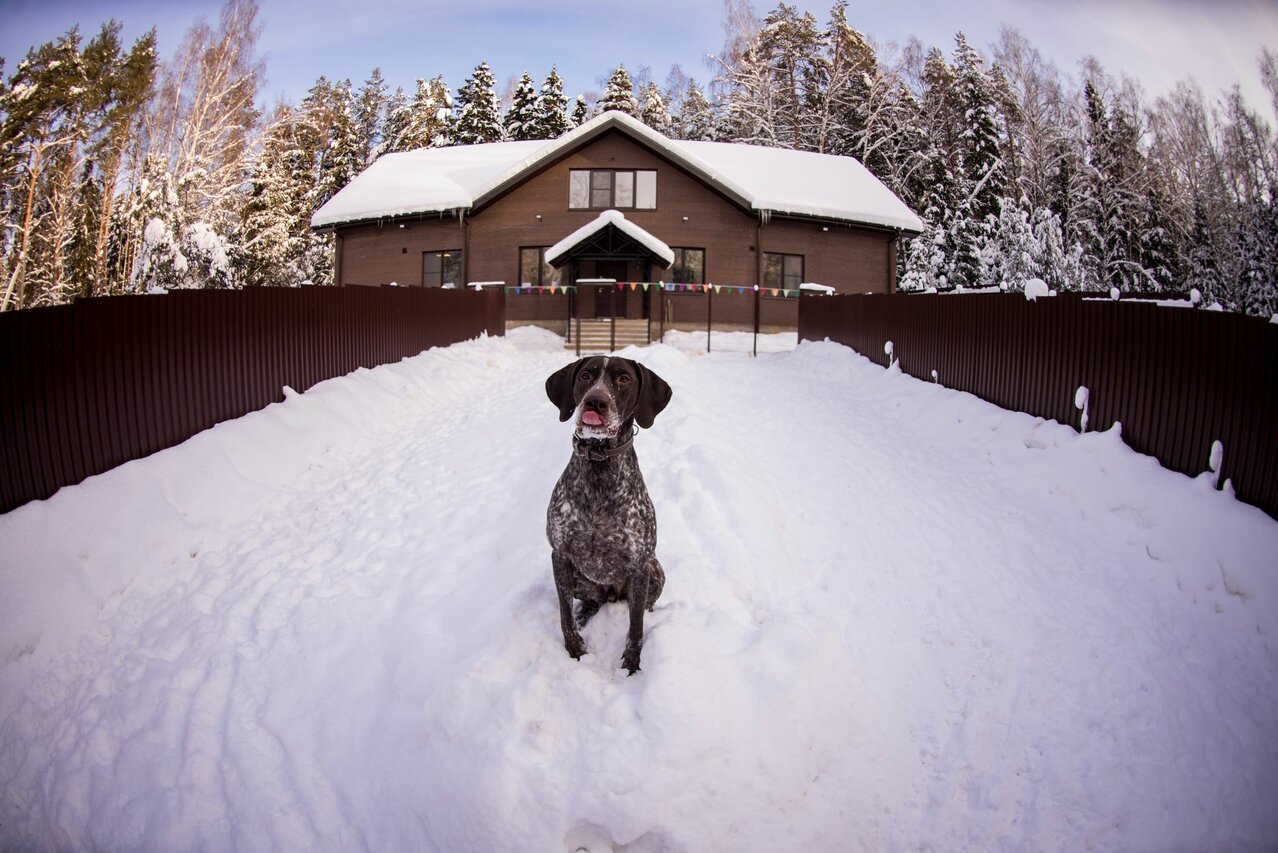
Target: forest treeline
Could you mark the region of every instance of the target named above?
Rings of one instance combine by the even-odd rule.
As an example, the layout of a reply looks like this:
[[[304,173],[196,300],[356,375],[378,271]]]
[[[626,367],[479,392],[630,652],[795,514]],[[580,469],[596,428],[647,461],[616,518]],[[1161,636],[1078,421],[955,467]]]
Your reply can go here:
[[[513,77],[500,98],[492,69],[482,62],[456,91],[438,75],[392,91],[377,68],[360,85],[320,77],[299,104],[261,105],[265,68],[257,47],[261,26],[255,0],[229,0],[216,22],[195,25],[169,60],[160,62],[154,30],[126,47],[114,21],[87,39],[76,29],[31,51],[8,75],[0,58],[0,283],[4,309],[56,304],[73,298],[181,287],[287,286],[332,282],[332,237],[310,232],[310,214],[380,155],[423,147],[553,138],[606,109],[622,109],[670,137],[794,148],[856,157],[924,218],[926,231],[903,248],[900,285],[907,289],[1016,288],[1037,277],[1058,290],[1200,292],[1205,305],[1268,316],[1278,310],[1278,146],[1269,123],[1235,89],[1210,97],[1190,79],[1151,102],[1131,79],[1116,79],[1090,58],[1071,75],[1050,64],[1020,33],[1007,28],[985,54],[959,33],[951,46],[879,44],[849,24],[844,0],[823,21],[783,3],[759,20],[745,0],[726,0],[725,42],[704,86],[677,66],[660,85],[647,69],[616,68],[599,97],[569,99],[556,69]],[[1278,113],[1278,56],[1267,50],[1256,60]]]

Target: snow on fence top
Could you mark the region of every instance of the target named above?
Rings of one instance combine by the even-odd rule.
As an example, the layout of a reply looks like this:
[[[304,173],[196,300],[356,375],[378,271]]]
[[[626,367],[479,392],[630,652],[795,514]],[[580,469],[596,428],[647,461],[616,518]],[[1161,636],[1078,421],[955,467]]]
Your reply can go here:
[[[665,266],[669,267],[674,262],[674,254],[668,245],[637,225],[627,220],[620,211],[611,209],[603,212],[595,219],[570,234],[546,250],[545,255],[545,263],[552,264],[559,257],[589,237],[610,224],[641,244],[664,261]]]
[[[673,141],[624,113],[610,111],[551,141],[504,142],[411,151],[385,155],[348,184],[313,215],[312,228],[420,213],[470,209],[478,202],[500,194],[536,166],[614,127],[668,155],[672,160],[755,211],[820,217],[920,232],[924,226],[918,216],[854,158],[732,143]]]

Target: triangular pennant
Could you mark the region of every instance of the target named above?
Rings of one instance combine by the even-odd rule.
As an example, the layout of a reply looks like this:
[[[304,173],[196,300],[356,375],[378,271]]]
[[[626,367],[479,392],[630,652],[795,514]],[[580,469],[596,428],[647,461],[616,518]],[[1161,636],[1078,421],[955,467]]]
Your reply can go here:
[[[629,285],[630,289],[632,292],[636,290],[639,284],[635,283],[630,283]]]
[[[774,288],[772,289],[771,290],[771,295],[775,298],[778,294],[778,289]]]
[[[721,286],[717,285],[713,285],[714,289],[716,293],[722,292],[721,291]]]

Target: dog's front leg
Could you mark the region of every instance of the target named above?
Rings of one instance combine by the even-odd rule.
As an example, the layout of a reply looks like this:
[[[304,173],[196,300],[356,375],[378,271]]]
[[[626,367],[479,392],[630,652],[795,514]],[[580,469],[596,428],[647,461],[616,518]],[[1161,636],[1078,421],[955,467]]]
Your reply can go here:
[[[561,627],[567,652],[575,659],[580,659],[586,651],[584,643],[578,630],[572,607],[572,592],[575,588],[575,572],[570,561],[557,552],[552,552],[552,563],[561,620]]]
[[[628,674],[632,675],[640,669],[640,656],[643,639],[644,612],[647,606],[649,587],[649,573],[645,562],[643,567],[630,579],[627,591],[627,598],[629,609],[629,627],[626,646],[621,665],[628,670]]]

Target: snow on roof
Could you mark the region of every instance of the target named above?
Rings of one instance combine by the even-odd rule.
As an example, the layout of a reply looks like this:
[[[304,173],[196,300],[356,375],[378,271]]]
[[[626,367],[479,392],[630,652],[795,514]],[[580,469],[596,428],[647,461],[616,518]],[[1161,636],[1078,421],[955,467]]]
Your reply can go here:
[[[384,155],[354,179],[316,212],[311,220],[314,227],[419,213],[471,208],[473,199],[488,185],[493,174],[507,169],[512,162],[525,158],[532,152],[544,146],[544,141],[524,141],[415,150]]]
[[[626,219],[619,210],[606,210],[595,219],[580,227],[546,250],[545,255],[545,262],[551,264],[559,257],[608,225],[612,225],[645,247],[655,255],[662,259],[668,268],[673,262],[674,254],[668,245],[641,227]]]
[[[923,223],[906,205],[854,158],[732,143],[673,141],[624,113],[611,110],[552,141],[506,142],[413,151],[383,156],[321,207],[312,218],[313,228],[418,213],[468,209],[503,192],[534,167],[615,127],[669,156],[675,162],[753,210],[828,218],[921,232]]]
[[[673,145],[713,165],[716,172],[734,183],[745,186],[753,209],[858,222],[917,232],[923,231],[923,223],[915,213],[855,158],[733,143],[673,141]]]

